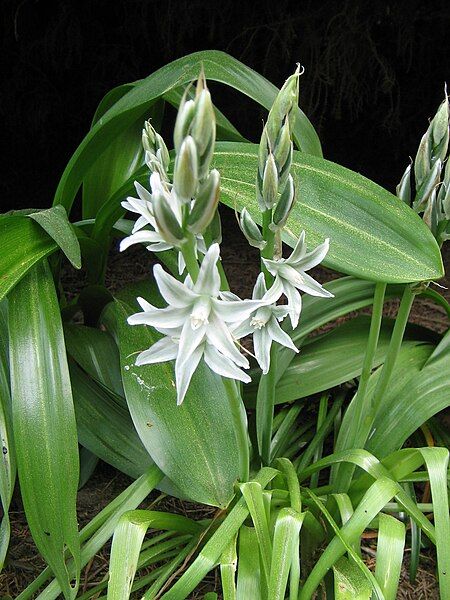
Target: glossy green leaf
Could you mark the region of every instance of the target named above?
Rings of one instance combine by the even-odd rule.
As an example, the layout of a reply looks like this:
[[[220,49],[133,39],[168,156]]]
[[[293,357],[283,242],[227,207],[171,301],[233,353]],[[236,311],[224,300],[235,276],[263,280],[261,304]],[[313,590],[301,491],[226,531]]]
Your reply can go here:
[[[259,74],[225,53],[213,50],[198,52],[179,59],[163,67],[148,77],[135,84],[133,88],[111,107],[85,137],[67,165],[59,184],[54,203],[61,204],[69,211],[76,194],[89,169],[97,158],[117,137],[121,133],[140,118],[143,119],[146,112],[155,100],[170,91],[186,85],[197,78],[202,67],[206,78],[223,83],[245,94],[269,110],[279,90]],[[301,150],[321,156],[320,142],[312,126],[304,114],[299,109],[293,134]]]
[[[370,323],[370,317],[360,316],[343,324],[324,335],[313,339],[301,349],[281,377],[277,384],[276,403],[282,403],[305,397],[331,388],[353,379],[361,374],[362,366]],[[374,365],[378,366],[383,362],[389,343],[392,330],[392,322],[386,320],[383,324],[380,334]],[[404,347],[408,348],[412,345],[422,344],[423,342],[413,340],[404,342]]]
[[[375,576],[380,585],[386,600],[395,600],[397,596],[397,590],[399,582],[403,557],[406,530],[404,524],[397,519],[381,512],[378,518],[379,524],[379,530],[377,544],[376,567]]]
[[[299,551],[298,546],[299,534],[305,514],[301,514],[289,507],[280,510],[275,521],[273,543],[273,548],[270,572],[268,597],[274,600],[284,600],[291,565]]]
[[[359,568],[351,561],[342,556],[333,567],[335,600],[370,600],[372,594],[372,590],[370,584],[362,574]]]
[[[389,389],[382,405],[377,413],[373,426],[373,433],[366,446],[372,452],[377,456],[384,457],[401,446],[409,436],[431,417],[450,405],[450,379],[449,375],[450,355],[450,332],[448,332],[429,358],[421,370],[408,380],[393,397]]]
[[[31,212],[28,216],[42,227],[46,232],[58,245],[75,268],[81,269],[81,255],[80,246],[74,228],[68,219],[66,211],[63,206],[55,206],[45,210]]]
[[[237,548],[236,550],[237,536],[235,536],[221,555],[220,562],[221,588],[222,587],[223,600],[236,600],[236,596],[237,592],[236,587]]]
[[[80,555],[76,510],[76,496],[79,474],[77,436],[71,389],[58,302],[51,273],[46,262],[41,262],[32,269],[10,293],[9,308],[11,387],[14,436],[22,498],[29,526],[37,547],[55,574],[66,598],[73,598],[76,594],[79,579]],[[72,574],[68,573],[64,558],[64,547],[69,549],[76,568]]]
[[[0,305],[0,438],[1,446],[0,475],[0,499],[2,510],[2,517],[0,525],[0,573],[3,568],[10,538],[10,529],[9,508],[14,489],[16,473],[16,466],[15,453],[13,441],[10,387],[10,375],[9,370],[7,308],[6,299]]]
[[[70,365],[70,371],[79,442],[104,461],[130,476],[136,478],[143,474],[153,463],[137,434],[127,408],[121,403],[117,402],[112,394],[98,384],[82,371],[73,361]]]
[[[297,199],[287,223],[284,240],[290,245],[294,245],[301,231],[305,229],[307,246],[312,248],[330,237],[330,249],[323,264],[337,271],[365,279],[395,283],[421,281],[443,277],[443,267],[439,248],[431,232],[415,212],[399,199],[368,179],[332,162],[302,153],[294,152],[292,172],[297,185]],[[221,201],[236,210],[246,207],[257,222],[261,220],[256,198],[255,186],[258,146],[250,144],[228,143],[218,143],[214,156],[214,166],[221,172]]]
[[[133,358],[137,352],[149,347],[159,338],[151,328],[129,326],[125,319],[135,311],[127,304],[117,301],[114,306],[110,305],[107,310],[112,311],[119,342],[124,388],[130,412],[136,429],[144,445],[154,461],[184,495],[198,502],[220,506],[226,506],[233,496],[233,485],[239,474],[239,456],[228,395],[221,378],[212,373],[204,364],[200,365],[195,374],[185,400],[181,406],[177,406],[173,367],[170,363],[166,363],[136,367]],[[217,436],[216,424],[221,422],[221,435]]]
[[[239,531],[239,545],[238,564],[237,587],[237,600],[245,600],[251,598],[255,600],[261,600],[261,592],[260,577],[261,577],[259,552],[256,552],[258,542],[254,528],[243,525]]]

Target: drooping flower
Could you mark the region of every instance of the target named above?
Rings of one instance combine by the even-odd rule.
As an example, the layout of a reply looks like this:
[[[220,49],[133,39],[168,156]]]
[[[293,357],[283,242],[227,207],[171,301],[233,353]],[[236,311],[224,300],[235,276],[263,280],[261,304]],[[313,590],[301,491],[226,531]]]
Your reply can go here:
[[[298,325],[302,305],[301,296],[299,290],[304,292],[310,295],[324,297],[333,297],[333,294],[324,288],[306,272],[321,263],[328,251],[329,247],[329,239],[327,239],[313,250],[308,253],[305,242],[305,233],[303,230],[294,249],[289,257],[276,260],[263,259],[264,264],[269,272],[277,279],[281,281],[283,292],[286,296],[288,300],[289,315],[293,329]]]
[[[175,359],[175,371],[178,405],[183,401],[191,379],[202,357],[211,369],[221,375],[249,382],[248,375],[240,369],[249,367],[248,359],[239,352],[229,326],[232,323],[242,322],[263,305],[274,302],[274,296],[268,296],[264,300],[243,300],[231,301],[220,298],[220,277],[217,265],[219,257],[219,244],[213,244],[208,250],[202,262],[197,280],[194,284],[189,276],[182,283],[164,271],[160,265],[154,266],[154,275],[161,295],[168,304],[167,308],[156,308],[141,298],[137,299],[143,311],[129,317],[128,322],[133,325],[138,324],[150,325],[165,336],[150,348],[139,355],[135,364],[145,364]]]
[[[243,322],[237,325],[233,330],[233,334],[239,339],[252,333],[255,357],[264,374],[268,372],[270,365],[270,352],[273,341],[277,342],[282,345],[298,353],[298,351],[291,338],[286,332],[282,330],[279,324],[289,313],[289,309],[287,305],[278,305],[274,304],[264,305],[258,308]],[[279,298],[283,292],[283,286],[280,278],[276,278],[270,289],[268,291],[265,281],[264,274],[260,273],[255,284],[252,296],[253,300],[262,300],[263,302],[268,298]]]

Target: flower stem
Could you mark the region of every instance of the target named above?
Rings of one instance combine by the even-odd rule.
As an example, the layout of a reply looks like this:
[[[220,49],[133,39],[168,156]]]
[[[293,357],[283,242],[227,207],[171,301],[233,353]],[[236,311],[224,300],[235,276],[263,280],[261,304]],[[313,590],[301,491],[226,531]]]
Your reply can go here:
[[[247,421],[247,415],[238,386],[237,382],[231,379],[222,378],[227,393],[231,409],[239,455],[239,477],[242,482],[247,482],[249,479],[249,445]]]
[[[262,233],[263,237],[266,242],[265,246],[261,252],[261,257],[268,259],[273,259],[274,249],[274,245],[275,237],[274,233],[270,228],[272,220],[272,212],[270,208],[262,213]],[[272,277],[264,265],[261,260],[261,267],[265,277],[267,287],[272,283]]]
[[[181,251],[186,264],[186,268],[194,283],[196,282],[199,272],[199,266],[196,252],[195,247],[195,240],[193,235],[191,234],[187,239],[181,246],[180,251]]]
[[[274,407],[275,403],[276,381],[277,359],[278,351],[277,344],[273,342],[270,353],[270,365],[268,373],[261,376],[257,394],[256,407],[256,424],[258,447],[262,464],[266,466],[270,464],[270,449],[272,437]]]

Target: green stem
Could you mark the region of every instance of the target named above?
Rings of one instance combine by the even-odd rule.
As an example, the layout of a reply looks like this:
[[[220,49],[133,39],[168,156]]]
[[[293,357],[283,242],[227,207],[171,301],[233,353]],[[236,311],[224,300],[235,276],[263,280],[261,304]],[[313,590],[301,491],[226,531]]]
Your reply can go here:
[[[199,271],[199,266],[196,252],[195,247],[195,239],[191,234],[186,241],[182,244],[180,250],[182,254],[185,261],[187,270],[193,281],[195,283],[197,279]]]
[[[235,433],[238,446],[239,458],[239,477],[242,482],[247,482],[249,479],[249,443],[246,411],[239,390],[237,382],[231,379],[223,378],[223,382],[227,393],[232,413]]]
[[[256,424],[258,447],[262,464],[266,467],[270,462],[270,451],[272,436],[274,407],[275,401],[276,381],[277,359],[278,349],[275,341],[272,345],[270,353],[270,365],[268,373],[261,376],[257,394],[256,407]]]
[[[272,222],[272,210],[268,209],[262,213],[262,233],[263,237],[266,242],[265,246],[261,252],[261,257],[268,259],[273,259],[275,235],[270,226]],[[272,282],[272,277],[267,270],[262,261],[261,262],[261,267],[266,279],[266,285],[269,286]]]

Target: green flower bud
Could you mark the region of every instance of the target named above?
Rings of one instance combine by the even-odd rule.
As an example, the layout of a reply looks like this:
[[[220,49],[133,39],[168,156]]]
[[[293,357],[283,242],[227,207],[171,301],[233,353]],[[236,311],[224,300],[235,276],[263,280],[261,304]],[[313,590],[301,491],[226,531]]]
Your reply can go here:
[[[423,219],[430,229],[434,235],[436,235],[440,218],[438,207],[436,200],[436,189],[433,189],[430,195],[423,215]]]
[[[188,227],[191,232],[195,234],[203,232],[212,220],[217,210],[219,199],[220,176],[218,171],[214,169],[201,187],[188,218]]]
[[[267,159],[264,171],[262,186],[262,195],[264,204],[266,209],[271,209],[277,200],[278,190],[278,173],[276,164],[272,153],[270,153]]]
[[[146,156],[146,162],[150,169],[154,171],[156,167],[161,173],[166,173],[169,167],[170,161],[169,153],[166,145],[163,139],[153,127],[149,121],[146,121],[142,133],[142,143]]]
[[[191,134],[195,141],[200,158],[204,155],[206,150],[215,142],[216,129],[215,124],[215,116],[210,94],[209,90],[203,88],[195,102],[195,113],[191,129]]]
[[[299,66],[295,73],[288,78],[278,94],[270,111],[266,127],[272,150],[275,145],[276,140],[284,121],[288,118],[292,130],[294,122],[294,113],[293,108],[298,105],[298,84],[300,72]]]
[[[198,184],[198,159],[196,146],[192,136],[187,136],[181,145],[179,152],[177,154],[175,162],[173,183],[175,192],[179,200],[184,203],[188,202],[195,196]]]
[[[409,164],[406,169],[396,189],[396,193],[399,198],[409,206],[411,205],[411,164]]]
[[[155,193],[152,197],[152,204],[158,231],[165,241],[175,246],[179,246],[185,237],[183,230],[177,218],[165,197],[160,193]]]
[[[179,108],[174,129],[174,146],[176,153],[178,153],[183,142],[189,132],[195,113],[195,102],[192,100],[186,100],[188,91],[186,90]]]
[[[240,228],[250,245],[253,247],[259,248],[261,250],[265,247],[266,243],[261,233],[259,228],[250,215],[246,208],[241,211],[239,222]]]
[[[439,158],[434,164],[431,170],[428,175],[423,181],[417,192],[413,205],[414,210],[418,212],[422,212],[425,208],[427,202],[431,194],[439,182],[442,168],[442,164]]]
[[[271,228],[274,230],[284,227],[295,201],[295,188],[292,176],[289,175],[286,185],[282,193],[274,211]]]
[[[448,98],[446,97],[440,106],[430,125],[432,140],[431,147],[432,145],[432,161],[439,159],[444,160],[447,153],[449,142],[449,123],[450,115]]]
[[[447,160],[445,169],[444,176],[441,186],[439,190],[438,198],[444,218],[450,220],[450,160]]]
[[[287,120],[282,127],[280,134],[278,138],[273,152],[276,163],[278,167],[278,171],[281,172],[284,168],[287,162],[292,155],[292,145],[289,123]]]

